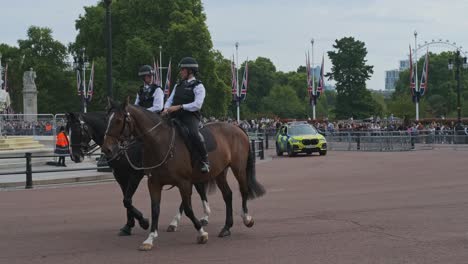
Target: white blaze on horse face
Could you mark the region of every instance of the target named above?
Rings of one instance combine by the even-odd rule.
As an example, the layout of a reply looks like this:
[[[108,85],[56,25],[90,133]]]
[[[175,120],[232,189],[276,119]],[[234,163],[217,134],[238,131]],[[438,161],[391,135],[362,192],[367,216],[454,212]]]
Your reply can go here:
[[[173,219],[170,224],[170,226],[174,226],[177,227],[179,225],[181,217],[181,213],[178,211],[176,215]]]
[[[106,136],[108,132],[113,118],[114,118],[115,113],[112,113],[109,118],[108,124],[105,134]]]
[[[144,244],[148,244],[153,245],[153,240],[158,237],[158,235],[157,231],[153,231],[155,232],[151,232],[148,237],[143,243]]]

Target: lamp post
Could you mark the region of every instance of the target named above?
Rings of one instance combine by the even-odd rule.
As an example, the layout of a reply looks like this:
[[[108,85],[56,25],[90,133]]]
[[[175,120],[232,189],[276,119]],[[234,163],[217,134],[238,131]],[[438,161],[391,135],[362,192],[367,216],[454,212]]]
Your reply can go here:
[[[111,17],[111,13],[110,6],[112,2],[112,0],[104,0],[105,5],[106,9],[106,43],[107,53],[106,57],[107,67],[106,79],[107,87],[107,93],[108,97],[112,98],[113,97],[112,86],[112,38]]]
[[[456,76],[455,76],[457,83],[457,121],[456,130],[460,132],[463,128],[461,120],[461,103],[460,98],[461,88],[460,71],[460,67],[462,67],[467,70],[468,66],[467,59],[466,57],[462,58],[460,55],[460,50],[457,50],[455,54],[455,58],[453,60],[449,58],[448,68],[449,70],[453,70],[454,66],[456,67]]]
[[[418,50],[417,41],[417,35],[418,35],[417,31],[414,31],[415,45],[414,51],[416,63],[415,61],[415,86],[416,90],[415,92],[416,98],[415,102],[416,110],[416,122],[420,121],[419,120],[419,107],[420,93],[419,95],[420,90],[418,84],[418,68],[417,70],[418,63],[417,48]]]
[[[236,51],[236,82],[237,88],[236,86],[237,94],[236,102],[237,106],[237,121],[239,125],[240,123],[240,93],[238,79],[239,81],[238,70],[239,65],[238,62],[238,52],[239,42],[237,42],[235,43]]]

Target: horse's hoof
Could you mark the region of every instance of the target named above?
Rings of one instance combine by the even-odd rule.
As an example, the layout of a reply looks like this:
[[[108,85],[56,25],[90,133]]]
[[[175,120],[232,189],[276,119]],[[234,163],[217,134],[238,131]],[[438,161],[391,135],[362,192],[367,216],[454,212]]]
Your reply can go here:
[[[249,228],[251,228],[254,224],[254,220],[252,217],[249,222],[244,222],[245,226]]]
[[[207,226],[209,222],[207,221],[209,220],[203,219],[202,220],[201,218],[200,223],[202,226]]]
[[[149,225],[149,220],[145,218],[143,218],[143,220],[139,222],[140,227],[144,229],[145,230],[147,230],[148,229],[150,224]]]
[[[167,229],[167,232],[176,232],[177,228],[177,227],[173,225],[169,225]]]
[[[218,237],[226,237],[231,235],[231,233],[229,229],[223,228],[219,234],[218,233]]]
[[[139,248],[140,251],[150,251],[153,247],[153,245],[151,244],[142,244]]]
[[[206,244],[208,241],[208,234],[209,233],[205,232],[203,234],[197,237],[197,243],[200,244]]]
[[[123,226],[125,227],[121,228],[118,234],[118,236],[130,236],[131,234],[131,228],[127,226]]]

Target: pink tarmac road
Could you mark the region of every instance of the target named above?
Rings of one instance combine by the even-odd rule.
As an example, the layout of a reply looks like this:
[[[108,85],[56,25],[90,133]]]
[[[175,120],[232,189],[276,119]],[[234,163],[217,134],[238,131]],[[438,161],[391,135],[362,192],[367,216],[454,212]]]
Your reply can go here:
[[[175,189],[163,193],[159,236],[151,252],[139,252],[137,248],[147,235],[146,231],[136,227],[132,237],[119,237],[115,234],[125,221],[119,188],[115,182],[90,185],[66,186],[0,192],[0,264],[25,263],[87,263],[288,263],[468,263],[468,151],[443,150],[391,153],[330,152],[324,157],[277,158],[257,165],[258,179],[268,190],[267,196],[249,202],[250,213],[255,218],[255,226],[249,230],[243,225],[240,215],[241,205],[237,186],[230,176],[234,194],[234,225],[231,238],[216,238],[224,223],[225,208],[219,191],[209,197],[212,213],[207,231],[211,235],[206,245],[196,245],[196,232],[187,218],[183,217],[177,233],[166,233],[165,229],[175,213],[180,201]],[[149,218],[149,199],[145,180],[134,198],[134,203]],[[193,194],[195,214],[200,217],[202,212],[199,197]]]

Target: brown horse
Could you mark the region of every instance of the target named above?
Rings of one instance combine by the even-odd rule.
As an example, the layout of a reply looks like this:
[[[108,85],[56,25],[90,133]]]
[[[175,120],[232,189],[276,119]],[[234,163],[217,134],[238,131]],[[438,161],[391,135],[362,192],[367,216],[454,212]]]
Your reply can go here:
[[[194,215],[191,204],[192,183],[206,182],[214,180],[221,191],[226,205],[226,219],[225,224],[218,236],[222,237],[230,235],[230,229],[233,224],[232,199],[232,192],[228,184],[226,177],[229,167],[232,170],[239,184],[242,200],[242,215],[243,223],[248,227],[253,227],[254,219],[248,214],[247,200],[262,196],[265,192],[263,186],[257,182],[255,174],[255,166],[253,154],[251,150],[248,137],[242,129],[234,125],[226,123],[212,123],[205,126],[212,134],[217,148],[209,152],[210,172],[206,174],[202,174],[197,166],[192,167],[190,153],[176,127],[168,118],[164,118],[154,115],[144,109],[126,103],[111,110],[102,150],[111,156],[120,149],[113,144],[117,138],[121,145],[125,145],[125,133],[140,139],[143,143],[143,166],[148,177],[148,186],[151,198],[152,220],[150,234],[140,247],[140,250],[150,250],[153,246],[153,241],[158,235],[157,231],[160,208],[161,191],[164,185],[169,185],[178,187],[181,196],[185,214],[193,223],[199,234],[196,241],[201,244],[206,243],[209,235],[203,229],[199,221]]]

